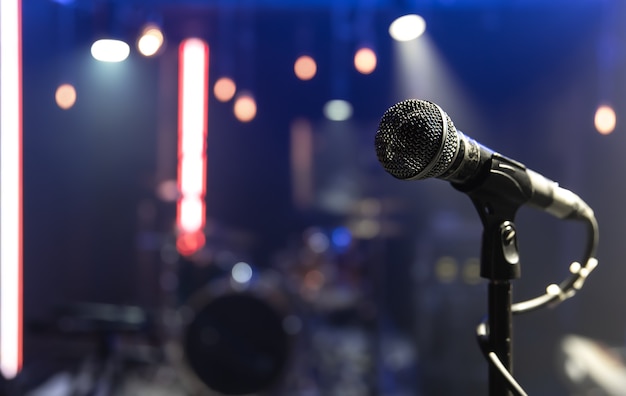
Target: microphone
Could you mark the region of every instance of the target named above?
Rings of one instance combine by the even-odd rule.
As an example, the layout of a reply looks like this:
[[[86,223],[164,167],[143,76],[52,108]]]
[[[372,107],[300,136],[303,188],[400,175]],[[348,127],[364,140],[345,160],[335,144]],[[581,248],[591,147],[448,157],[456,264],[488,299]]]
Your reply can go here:
[[[403,180],[419,180],[433,177],[449,181],[456,189],[470,194],[497,176],[497,181],[492,181],[489,193],[498,198],[521,204],[525,204],[545,211],[561,219],[590,219],[594,217],[593,210],[576,194],[561,187],[555,182],[527,168],[522,164],[499,154],[473,140],[456,129],[451,119],[438,105],[425,100],[409,99],[396,104],[387,110],[381,119],[375,139],[376,155],[386,171],[396,178]]]

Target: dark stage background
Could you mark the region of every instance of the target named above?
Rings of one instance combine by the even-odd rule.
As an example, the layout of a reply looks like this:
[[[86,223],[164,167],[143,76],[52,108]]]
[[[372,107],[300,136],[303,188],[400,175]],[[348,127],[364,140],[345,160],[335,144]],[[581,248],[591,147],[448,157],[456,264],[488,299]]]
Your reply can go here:
[[[446,110],[458,128],[489,147],[515,159],[579,194],[595,211],[600,227],[599,267],[580,294],[557,308],[515,318],[515,376],[531,395],[580,395],[566,376],[561,341],[572,333],[620,351],[626,330],[622,219],[626,190],[623,182],[625,131],[621,118],[624,105],[626,31],[620,21],[626,13],[621,1],[498,1],[494,0],[366,1],[63,1],[25,0],[23,5],[24,129],[24,280],[25,364],[23,374],[6,386],[7,394],[28,394],[60,372],[74,373],[87,356],[97,356],[98,346],[114,353],[146,346],[151,354],[135,366],[175,367],[167,374],[151,374],[173,387],[183,380],[176,375],[178,364],[163,347],[185,328],[184,322],[167,319],[204,287],[217,294],[234,261],[249,261],[260,279],[272,278],[271,289],[288,297],[292,326],[287,368],[269,394],[336,395],[486,395],[487,368],[475,340],[474,328],[486,310],[486,282],[475,275],[482,226],[469,199],[442,181],[401,182],[386,174],[377,161],[373,142],[380,115],[395,102],[412,97],[432,100]],[[158,193],[161,182],[176,178],[177,53],[182,38],[202,37],[210,47],[209,89],[220,75],[229,73],[241,88],[254,93],[258,108],[256,119],[244,124],[234,117],[231,102],[221,103],[209,92],[206,247],[195,257],[178,257],[174,245],[175,203],[162,201]],[[522,256],[522,278],[514,282],[514,300],[532,297],[566,276],[569,263],[582,254],[584,232],[579,224],[559,221],[537,211],[523,207],[517,218]],[[304,209],[293,202],[290,160],[290,127],[301,118],[311,123],[314,139],[314,198]],[[114,330],[76,328],[77,303],[139,308],[145,321],[120,337]],[[98,29],[112,27],[131,43],[130,58],[118,64],[97,63],[88,52]],[[161,24],[167,45],[157,57],[143,58],[131,47],[141,26],[150,16]],[[405,13],[420,13],[428,23],[426,33],[412,43],[394,43],[387,30],[391,20]],[[361,42],[371,43],[377,54],[377,68],[371,75],[358,74],[351,63],[354,51]],[[618,122],[614,133],[602,136],[594,128],[594,112],[602,102],[614,105]],[[351,102],[354,112],[348,121],[327,121],[322,110],[326,101],[339,97]],[[318,73],[311,81],[299,81],[293,73],[293,61],[304,51],[316,57]],[[77,103],[64,111],[54,103],[54,91],[61,82],[70,82],[77,88]],[[331,244],[321,255],[314,243]],[[225,317],[239,316],[236,303]],[[241,375],[237,382],[254,382]]]

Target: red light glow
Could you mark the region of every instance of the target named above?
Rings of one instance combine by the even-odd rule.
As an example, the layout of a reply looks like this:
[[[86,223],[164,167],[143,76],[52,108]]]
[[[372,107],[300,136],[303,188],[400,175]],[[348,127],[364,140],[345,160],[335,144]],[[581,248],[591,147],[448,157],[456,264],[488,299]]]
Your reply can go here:
[[[179,59],[179,140],[178,185],[180,192],[177,204],[177,229],[178,233],[177,246],[180,253],[184,255],[192,254],[204,245],[203,229],[206,223],[205,211],[206,179],[206,147],[208,123],[208,70],[209,52],[208,45],[202,40],[195,38],[190,38],[183,41],[180,46]]]
[[[183,233],[178,236],[176,243],[177,249],[181,255],[186,256],[191,255],[201,249],[205,245],[206,241],[206,237],[202,231],[190,233]]]

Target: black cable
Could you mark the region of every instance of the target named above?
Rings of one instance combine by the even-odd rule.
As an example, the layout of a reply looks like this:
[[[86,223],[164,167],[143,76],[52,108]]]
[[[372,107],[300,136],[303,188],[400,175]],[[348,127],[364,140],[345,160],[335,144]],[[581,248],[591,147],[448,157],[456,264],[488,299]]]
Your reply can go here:
[[[500,373],[507,382],[510,390],[514,393],[515,396],[528,396],[521,386],[507,369],[496,354],[488,349],[489,342],[486,319],[485,321],[481,322],[477,328],[477,336],[481,350],[489,363],[498,369]]]
[[[598,261],[595,257],[599,238],[598,226],[595,217],[591,216],[586,221],[589,236],[584,254],[583,264],[575,262],[570,265],[570,271],[571,275],[559,284],[550,284],[546,289],[546,293],[537,297],[517,303],[513,304],[511,308],[512,313],[516,315],[532,311],[549,306],[553,307],[574,296],[578,290],[582,288],[587,278],[598,265]],[[476,332],[478,341],[482,352],[489,364],[496,368],[506,381],[510,390],[516,396],[529,396],[501,361],[495,352],[489,349],[489,341],[488,318],[485,318],[477,327]]]
[[[548,305],[555,306],[575,295],[577,291],[581,289],[590,273],[596,268],[598,262],[595,256],[599,238],[598,226],[595,217],[589,217],[586,222],[589,236],[584,255],[583,264],[575,262],[570,265],[570,269],[571,275],[559,284],[551,284],[546,289],[546,293],[537,297],[517,303],[513,304],[512,309],[513,314],[519,314],[526,313],[541,308]]]

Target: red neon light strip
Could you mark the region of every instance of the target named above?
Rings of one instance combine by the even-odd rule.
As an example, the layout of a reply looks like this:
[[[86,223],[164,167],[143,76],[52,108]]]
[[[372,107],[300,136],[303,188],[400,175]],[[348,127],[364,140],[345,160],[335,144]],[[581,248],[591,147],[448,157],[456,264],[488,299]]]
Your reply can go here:
[[[208,73],[209,51],[208,45],[202,40],[195,38],[183,40],[179,48],[179,119],[178,134],[179,138],[178,155],[178,185],[180,192],[180,197],[177,204],[177,228],[178,234],[177,245],[180,252],[186,255],[195,252],[204,245],[204,227],[206,223],[206,207],[205,203],[206,185],[206,144],[208,129]]]
[[[6,378],[14,378],[22,368],[23,320],[23,291],[22,278],[23,274],[22,169],[22,30],[21,22],[22,11],[21,0],[0,0],[0,58],[3,62],[0,66],[0,370]]]

